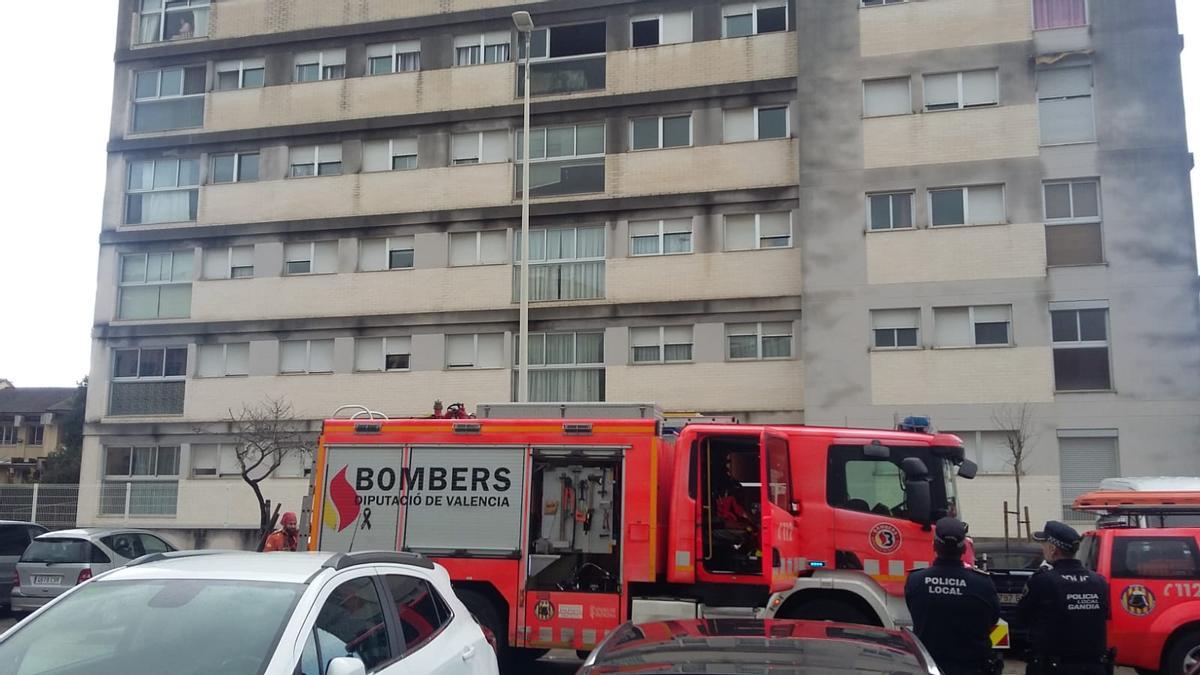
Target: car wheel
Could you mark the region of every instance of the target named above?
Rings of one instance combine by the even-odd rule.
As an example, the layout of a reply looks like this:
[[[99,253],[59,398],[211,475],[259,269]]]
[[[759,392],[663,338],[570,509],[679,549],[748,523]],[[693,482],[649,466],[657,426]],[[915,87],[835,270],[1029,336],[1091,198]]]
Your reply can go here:
[[[823,620],[876,626],[880,625],[878,618],[844,601],[831,598],[818,598],[803,603],[780,618],[812,620]]]
[[[1200,664],[1200,629],[1190,629],[1172,641],[1171,645],[1165,656],[1162,671],[1165,675],[1183,675],[1195,671]]]

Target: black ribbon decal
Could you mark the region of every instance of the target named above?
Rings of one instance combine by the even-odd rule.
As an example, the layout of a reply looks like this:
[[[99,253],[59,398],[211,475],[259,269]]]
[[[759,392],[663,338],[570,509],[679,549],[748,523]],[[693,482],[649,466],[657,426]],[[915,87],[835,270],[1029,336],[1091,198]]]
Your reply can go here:
[[[360,529],[371,529],[370,516],[371,518],[371,509],[368,507],[363,509],[362,515],[362,519]]]

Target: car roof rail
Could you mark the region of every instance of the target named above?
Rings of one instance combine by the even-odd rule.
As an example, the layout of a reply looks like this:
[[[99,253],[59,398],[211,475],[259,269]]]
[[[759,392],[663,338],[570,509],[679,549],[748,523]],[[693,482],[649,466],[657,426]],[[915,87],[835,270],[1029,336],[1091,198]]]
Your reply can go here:
[[[417,553],[398,551],[363,551],[347,553],[335,553],[322,567],[340,570],[357,565],[387,563],[407,565],[432,570],[434,566],[433,562],[421,554]]]
[[[124,567],[131,567],[159,561],[223,553],[227,553],[231,551],[208,549],[204,550],[188,550],[180,551],[160,552],[143,555],[125,564]]]

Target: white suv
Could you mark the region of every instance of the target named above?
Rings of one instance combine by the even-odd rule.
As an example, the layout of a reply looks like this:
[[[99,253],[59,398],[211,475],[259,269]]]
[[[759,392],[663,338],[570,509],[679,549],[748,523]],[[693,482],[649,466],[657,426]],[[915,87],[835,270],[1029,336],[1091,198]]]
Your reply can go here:
[[[0,636],[0,673],[109,674],[140,675],[220,673],[224,675],[498,675],[497,657],[477,622],[454,594],[446,570],[420,556],[396,552],[324,553],[191,552],[151,554],[69,590]]]

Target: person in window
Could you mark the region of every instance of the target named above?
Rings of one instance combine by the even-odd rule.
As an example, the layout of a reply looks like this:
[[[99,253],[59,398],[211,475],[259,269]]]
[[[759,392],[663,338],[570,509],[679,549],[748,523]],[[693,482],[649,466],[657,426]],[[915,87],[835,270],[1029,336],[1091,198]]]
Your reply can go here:
[[[178,26],[175,31],[170,37],[170,39],[181,39],[192,38],[194,35],[194,27],[191,16],[185,16],[181,18]]]
[[[746,503],[741,482],[736,475],[734,455],[730,455],[726,460],[724,479],[725,486],[716,493],[714,501],[716,520],[713,533],[715,542],[721,545],[728,554],[730,567],[740,571],[741,567],[756,568],[752,561],[761,555],[758,528],[760,517],[759,506],[756,502]]]
[[[298,547],[298,536],[297,515],[293,512],[285,512],[281,519],[281,528],[269,534],[264,547],[264,552],[281,551],[296,551]]]

